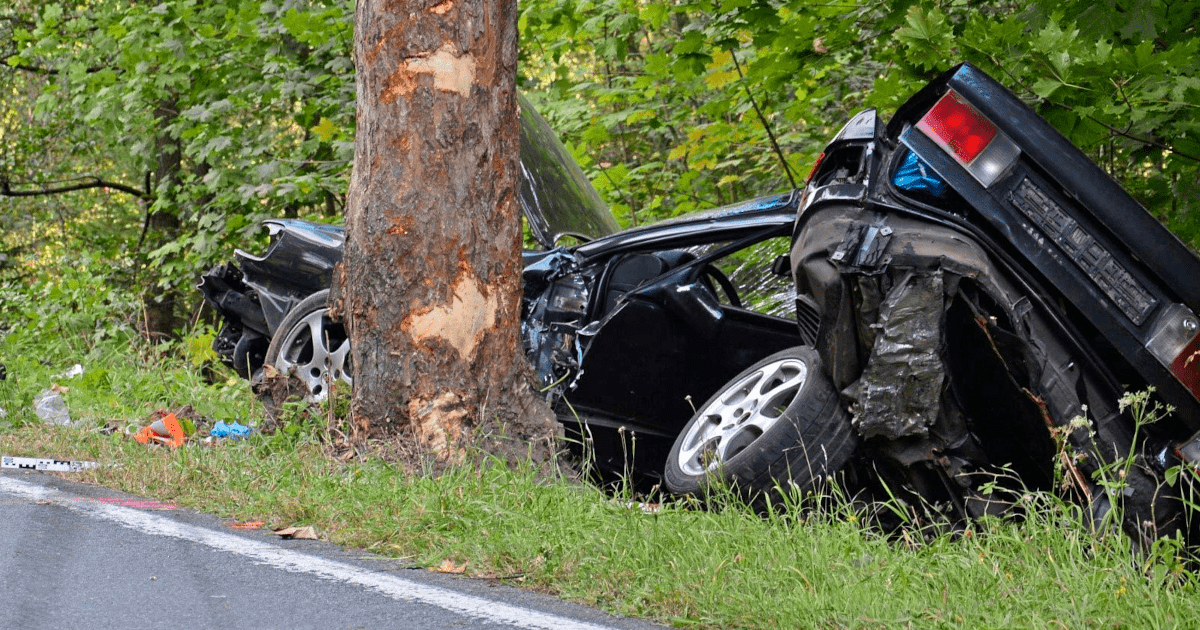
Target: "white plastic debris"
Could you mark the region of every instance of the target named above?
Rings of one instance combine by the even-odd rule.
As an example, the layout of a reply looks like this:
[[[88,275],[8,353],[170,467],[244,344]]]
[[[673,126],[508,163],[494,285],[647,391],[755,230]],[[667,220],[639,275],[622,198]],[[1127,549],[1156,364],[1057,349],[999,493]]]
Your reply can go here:
[[[71,419],[65,403],[60,393],[47,388],[35,396],[34,401],[35,413],[43,422],[65,426],[71,424]]]
[[[55,376],[54,378],[73,378],[82,375],[84,371],[83,365],[77,363],[66,371]]]

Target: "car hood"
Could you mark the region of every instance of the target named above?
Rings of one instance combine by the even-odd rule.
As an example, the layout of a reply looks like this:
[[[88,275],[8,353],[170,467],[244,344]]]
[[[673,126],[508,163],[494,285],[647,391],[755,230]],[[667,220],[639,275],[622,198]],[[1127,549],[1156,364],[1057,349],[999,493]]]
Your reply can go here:
[[[520,148],[522,176],[519,187],[519,200],[534,238],[546,248],[553,248],[563,236],[589,241],[617,232],[621,229],[608,207],[551,128],[523,95],[518,95],[520,115]]]
[[[624,251],[658,247],[683,247],[735,238],[758,230],[771,229],[794,224],[800,196],[799,190],[762,197],[657,222],[619,232],[573,248],[574,252],[585,259],[607,256]]]

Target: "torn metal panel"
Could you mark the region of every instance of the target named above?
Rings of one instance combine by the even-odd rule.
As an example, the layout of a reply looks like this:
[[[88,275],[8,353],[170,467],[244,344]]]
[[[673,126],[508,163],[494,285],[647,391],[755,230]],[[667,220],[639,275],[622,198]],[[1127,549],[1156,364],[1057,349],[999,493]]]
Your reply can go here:
[[[939,353],[942,345],[943,288],[942,273],[938,270],[931,273],[908,272],[897,281],[880,306],[876,339],[863,375],[849,392],[855,402],[851,408],[855,424],[862,437],[896,438],[925,435],[937,419],[940,395],[945,377],[945,368]]]
[[[855,328],[863,354],[861,362],[865,364],[868,358],[867,353],[874,347],[877,334],[880,308],[891,288],[890,276],[885,275],[873,276],[847,275],[847,285],[852,298],[855,311],[858,315],[855,319],[856,323]]]
[[[893,233],[892,228],[885,225],[852,224],[847,230],[840,245],[830,256],[830,260],[844,270],[867,273],[879,270],[888,263],[886,252]]]
[[[524,349],[534,368],[535,375],[547,399],[555,400],[574,383],[567,379],[573,372],[578,379],[583,352],[577,334],[585,314],[590,296],[590,281],[578,272],[578,264],[573,255],[559,248],[540,260],[527,266],[524,276],[526,297],[524,301],[526,310],[522,318],[522,338]]]

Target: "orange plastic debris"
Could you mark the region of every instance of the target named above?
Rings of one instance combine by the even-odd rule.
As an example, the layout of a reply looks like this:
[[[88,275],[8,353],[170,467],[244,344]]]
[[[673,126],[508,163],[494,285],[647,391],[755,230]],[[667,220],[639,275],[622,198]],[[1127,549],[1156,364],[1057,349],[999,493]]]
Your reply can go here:
[[[173,447],[181,446],[186,439],[186,435],[174,413],[172,413],[148,426],[144,427],[134,435],[134,439],[140,443],[145,444],[154,441]]]

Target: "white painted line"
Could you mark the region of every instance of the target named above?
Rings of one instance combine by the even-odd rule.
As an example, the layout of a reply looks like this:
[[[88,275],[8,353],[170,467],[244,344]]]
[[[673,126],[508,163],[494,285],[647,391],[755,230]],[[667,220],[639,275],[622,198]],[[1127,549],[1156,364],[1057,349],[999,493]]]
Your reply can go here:
[[[597,625],[499,602],[409,580],[390,574],[381,573],[332,560],[297,552],[266,543],[175,521],[155,514],[113,504],[73,501],[59,491],[7,477],[0,477],[0,491],[38,501],[47,501],[117,523],[125,527],[148,534],[178,538],[249,558],[285,571],[313,575],[321,578],[364,586],[395,599],[425,603],[480,620],[534,630],[612,630],[607,626]]]

